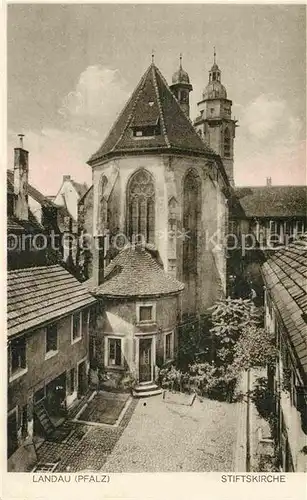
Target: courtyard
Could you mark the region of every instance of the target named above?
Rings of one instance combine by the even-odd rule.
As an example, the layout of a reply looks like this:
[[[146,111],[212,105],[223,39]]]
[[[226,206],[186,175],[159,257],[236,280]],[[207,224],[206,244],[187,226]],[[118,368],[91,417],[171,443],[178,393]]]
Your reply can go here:
[[[240,403],[227,403],[204,399],[177,393],[173,394],[167,392],[165,399],[162,395],[141,399],[133,399],[127,404],[117,425],[105,425],[93,422],[87,423],[74,420],[66,422],[69,432],[63,433],[67,437],[62,441],[46,441],[38,450],[38,460],[40,464],[54,464],[54,472],[76,472],[82,470],[109,472],[185,472],[234,471],[237,451],[238,435],[240,431]],[[94,407],[95,397],[88,411],[98,421],[99,406],[103,408],[100,398],[96,400],[98,407]],[[121,395],[119,401],[124,401]]]

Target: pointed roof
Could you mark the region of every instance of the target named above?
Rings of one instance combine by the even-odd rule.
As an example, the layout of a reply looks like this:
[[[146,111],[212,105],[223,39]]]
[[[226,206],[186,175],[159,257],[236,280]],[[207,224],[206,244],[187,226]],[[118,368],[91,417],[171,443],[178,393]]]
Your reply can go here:
[[[109,134],[99,149],[88,161],[90,165],[103,158],[118,154],[153,151],[169,152],[173,150],[178,152],[193,153],[217,157],[216,153],[204,143],[195,130],[192,123],[183,111],[158,68],[152,63],[141,79],[126,105],[113,126]],[[133,137],[132,131],[133,127],[153,126],[160,125],[161,134],[150,137]]]
[[[164,271],[163,266],[157,251],[149,245],[133,245],[127,244],[105,269],[105,279],[103,283],[97,287],[92,288],[89,282],[88,285],[93,294],[99,296],[125,298],[138,297],[161,296],[180,293],[184,288],[184,284],[169,275]]]

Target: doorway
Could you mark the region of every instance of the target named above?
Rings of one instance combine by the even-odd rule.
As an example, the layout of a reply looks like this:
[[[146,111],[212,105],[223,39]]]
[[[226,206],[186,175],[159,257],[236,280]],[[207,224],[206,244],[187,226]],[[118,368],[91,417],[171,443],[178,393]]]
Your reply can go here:
[[[86,361],[82,361],[82,362],[78,364],[78,398],[82,397],[86,392],[87,390],[87,380],[86,365]]]
[[[152,338],[144,339],[140,338],[139,341],[139,382],[147,382],[152,381]]]

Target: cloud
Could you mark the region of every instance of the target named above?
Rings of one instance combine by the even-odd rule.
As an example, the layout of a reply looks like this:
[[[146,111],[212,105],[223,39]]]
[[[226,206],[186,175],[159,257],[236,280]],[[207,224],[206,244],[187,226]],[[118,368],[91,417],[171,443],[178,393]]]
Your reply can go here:
[[[123,106],[129,95],[126,89],[126,83],[121,77],[119,71],[97,65],[88,67],[80,74],[76,87],[63,98],[61,107],[58,111],[61,118],[55,126],[46,123],[44,128],[40,130],[25,130],[24,146],[29,152],[29,181],[45,194],[56,194],[61,184],[63,175],[70,174],[75,181],[91,183],[91,169],[86,163],[90,156],[98,149]],[[17,132],[11,129],[8,133],[8,168],[13,168],[13,149],[17,143]]]
[[[106,133],[112,124],[117,114],[121,110],[129,95],[126,89],[126,82],[121,76],[119,71],[98,65],[93,65],[86,68],[80,75],[76,87],[63,98],[61,107],[58,111],[66,119],[70,126],[76,126],[83,129],[89,133],[95,134],[98,130]]]
[[[275,132],[277,128],[279,128],[285,116],[286,107],[286,103],[281,100],[274,99],[271,95],[261,94],[247,106],[240,121],[241,121],[241,126],[246,128],[250,135],[257,140],[262,140]]]

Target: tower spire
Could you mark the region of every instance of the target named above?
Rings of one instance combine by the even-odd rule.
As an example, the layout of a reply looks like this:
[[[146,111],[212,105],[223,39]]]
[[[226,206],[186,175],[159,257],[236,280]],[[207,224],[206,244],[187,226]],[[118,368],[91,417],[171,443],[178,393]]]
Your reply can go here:
[[[154,49],[152,49],[151,60],[152,58],[152,64],[154,64],[154,58],[155,56]]]
[[[216,49],[214,45],[214,64],[216,64]]]
[[[180,69],[182,69],[182,54],[181,52],[179,56],[180,64]]]

